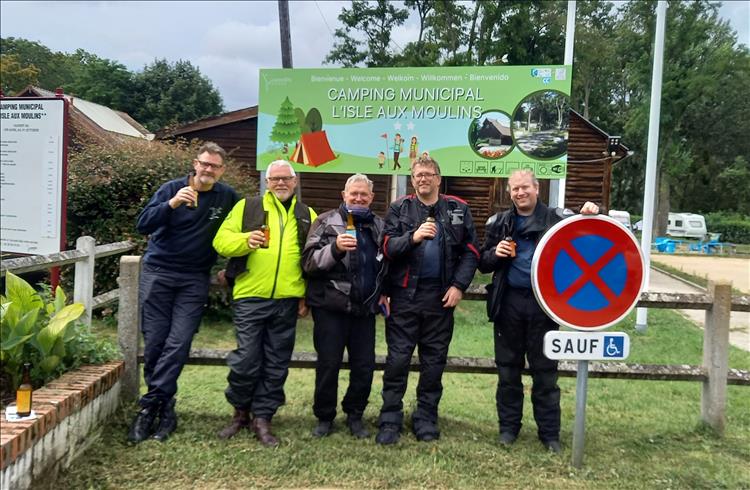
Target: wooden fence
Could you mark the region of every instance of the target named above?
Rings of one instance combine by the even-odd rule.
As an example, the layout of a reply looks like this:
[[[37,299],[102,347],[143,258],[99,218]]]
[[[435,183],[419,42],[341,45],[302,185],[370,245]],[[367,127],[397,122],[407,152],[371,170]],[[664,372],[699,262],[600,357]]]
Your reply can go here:
[[[732,296],[731,284],[727,282],[711,283],[707,293],[684,294],[644,292],[638,303],[638,307],[677,309],[697,309],[706,311],[703,345],[703,361],[701,366],[677,365],[657,365],[611,362],[589,362],[589,377],[624,379],[686,381],[702,382],[701,411],[702,419],[720,433],[724,431],[728,385],[750,385],[750,371],[728,368],[730,312],[735,311],[750,312],[750,296]],[[4,275],[6,271],[17,273],[29,272],[72,263],[76,263],[74,300],[86,305],[85,321],[90,324],[92,311],[118,300],[118,341],[125,363],[125,373],[122,379],[122,395],[124,399],[136,399],[139,394],[139,322],[138,283],[141,256],[122,256],[120,262],[119,289],[93,297],[95,259],[123,253],[136,247],[129,241],[96,246],[92,237],[82,237],[77,240],[77,249],[47,256],[37,256],[3,260],[0,269]],[[494,359],[449,356],[446,372],[496,374]],[[203,365],[226,365],[227,351],[204,349],[192,349],[188,363]],[[316,353],[294,352],[290,367],[301,368],[315,368]],[[576,377],[577,362],[561,361],[558,368],[561,376]],[[473,285],[464,296],[466,300],[485,300],[484,286]],[[376,369],[383,370],[385,363],[385,356],[376,356]],[[419,370],[419,361],[414,357],[411,366],[411,370]],[[344,367],[349,368],[345,358]]]

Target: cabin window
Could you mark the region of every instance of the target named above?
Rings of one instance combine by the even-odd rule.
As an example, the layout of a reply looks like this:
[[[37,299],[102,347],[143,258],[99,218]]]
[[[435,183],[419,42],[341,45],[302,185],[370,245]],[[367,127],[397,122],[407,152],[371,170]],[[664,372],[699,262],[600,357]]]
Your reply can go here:
[[[677,227],[683,227],[683,221],[681,220],[676,220],[675,225]]]

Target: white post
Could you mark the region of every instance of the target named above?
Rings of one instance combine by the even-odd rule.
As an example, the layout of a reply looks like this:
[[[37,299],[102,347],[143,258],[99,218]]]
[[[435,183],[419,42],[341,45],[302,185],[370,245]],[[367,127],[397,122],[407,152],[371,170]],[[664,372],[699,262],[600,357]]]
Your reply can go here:
[[[566,34],[564,57],[564,64],[572,66],[573,62],[575,33],[576,0],[568,0],[566,28],[565,32]],[[550,188],[549,205],[552,207],[564,208],[565,204],[565,199],[566,181],[564,178],[557,180],[550,180]],[[572,72],[567,75],[572,78]]]
[[[87,254],[86,259],[75,263],[74,288],[74,302],[81,303],[85,306],[85,311],[81,318],[82,323],[91,326],[93,299],[95,260],[95,239],[89,236],[82,236],[77,239],[76,244],[76,249]]]
[[[643,224],[641,246],[645,261],[645,291],[649,291],[650,269],[650,255],[654,215],[656,178],[659,137],[660,109],[662,82],[662,73],[667,1],[660,0],[656,8],[656,26],[653,67],[651,90],[649,128],[647,147],[647,153],[645,183],[643,206]],[[636,328],[637,332],[645,332],[647,328],[647,316],[648,310],[644,308],[637,308]]]

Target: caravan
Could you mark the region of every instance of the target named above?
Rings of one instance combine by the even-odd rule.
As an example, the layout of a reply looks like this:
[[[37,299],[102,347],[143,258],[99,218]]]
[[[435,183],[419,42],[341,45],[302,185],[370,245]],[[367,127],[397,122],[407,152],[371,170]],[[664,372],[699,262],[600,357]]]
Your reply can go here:
[[[632,231],[630,215],[628,211],[609,210],[608,215],[620,223],[624,226],[630,231]]]
[[[707,230],[704,216],[698,214],[688,213],[673,213],[669,212],[668,219],[667,235],[674,237],[681,237],[703,239],[707,233]]]

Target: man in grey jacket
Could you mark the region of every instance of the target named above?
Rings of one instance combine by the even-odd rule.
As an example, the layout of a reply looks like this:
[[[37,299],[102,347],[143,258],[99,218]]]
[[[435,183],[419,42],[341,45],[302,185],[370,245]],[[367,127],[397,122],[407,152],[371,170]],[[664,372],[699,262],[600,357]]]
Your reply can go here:
[[[339,207],[321,214],[312,225],[303,253],[303,269],[308,277],[306,300],[312,311],[314,322],[314,345],[318,356],[313,411],[319,422],[312,433],[316,438],[331,434],[336,413],[338,377],[344,349],[348,352],[350,368],[350,383],[342,403],[343,410],[347,415],[347,425],[352,435],[359,439],[370,436],[361,420],[371,388],[375,363],[375,312],[381,308],[388,315],[388,302],[380,295],[379,276],[384,264],[378,250],[384,224],[381,218],[373,214],[369,208],[374,198],[372,181],[364,174],[355,174],[348,179],[342,192],[343,202]]]

